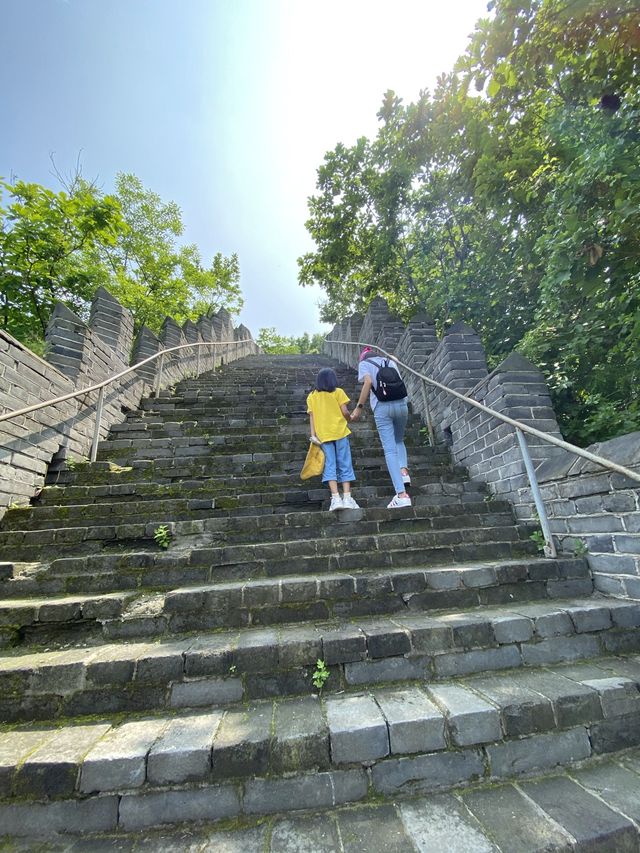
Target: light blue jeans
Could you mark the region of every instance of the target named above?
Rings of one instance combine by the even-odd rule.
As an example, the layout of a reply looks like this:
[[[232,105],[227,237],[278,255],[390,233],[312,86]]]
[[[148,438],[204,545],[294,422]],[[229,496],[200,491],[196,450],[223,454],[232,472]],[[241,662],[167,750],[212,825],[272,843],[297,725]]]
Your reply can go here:
[[[407,454],[404,442],[404,436],[408,415],[408,405],[406,399],[386,402],[378,401],[374,411],[374,417],[382,445],[386,463],[396,494],[400,494],[405,491],[401,469],[407,467]]]

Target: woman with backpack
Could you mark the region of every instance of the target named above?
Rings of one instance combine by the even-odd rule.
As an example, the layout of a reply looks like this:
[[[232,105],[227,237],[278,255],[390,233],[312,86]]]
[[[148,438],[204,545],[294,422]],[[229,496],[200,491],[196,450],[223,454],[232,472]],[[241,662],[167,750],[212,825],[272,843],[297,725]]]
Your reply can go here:
[[[387,506],[392,509],[411,506],[411,499],[405,488],[411,483],[407,465],[407,454],[404,442],[404,436],[408,415],[408,402],[406,389],[394,361],[375,354],[371,347],[366,347],[360,354],[359,362],[358,381],[364,383],[357,403],[350,417],[350,421],[358,421],[368,395],[382,446],[387,467],[393,483],[395,494]]]

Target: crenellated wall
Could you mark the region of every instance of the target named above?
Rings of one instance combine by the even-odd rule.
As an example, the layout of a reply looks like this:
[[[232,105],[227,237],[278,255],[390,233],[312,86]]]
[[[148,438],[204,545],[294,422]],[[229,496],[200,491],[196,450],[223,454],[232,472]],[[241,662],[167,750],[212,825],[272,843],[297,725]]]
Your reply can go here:
[[[347,365],[357,366],[360,348],[331,340],[354,341],[380,346],[417,371],[501,413],[557,437],[562,438],[543,373],[516,351],[489,373],[485,352],[477,333],[461,321],[452,325],[439,341],[432,320],[424,315],[415,316],[406,326],[390,314],[385,301],[378,297],[372,302],[365,316],[353,315],[334,327],[325,346],[325,352]],[[640,490],[637,483],[603,469],[533,436],[526,436],[554,536],[561,551],[581,551],[585,546],[597,588],[603,592],[640,598]],[[450,446],[454,460],[467,468],[472,479],[487,483],[492,493],[511,502],[519,519],[536,524],[535,508],[514,428],[411,375],[403,375],[413,410],[425,420],[428,405],[436,439]],[[640,432],[589,447],[593,452],[640,472]]]
[[[211,318],[201,317],[197,323],[188,321],[181,327],[171,318],[165,319],[159,338],[145,326],[133,340],[133,321],[130,313],[105,288],[99,288],[92,303],[88,325],[60,302],[54,309],[46,331],[46,359],[40,358],[6,332],[0,330],[0,415],[95,384],[164,349],[188,343],[236,341],[223,347],[200,347],[200,355],[190,349],[163,357],[161,388],[169,387],[186,376],[211,370],[223,361],[230,361],[258,351],[249,331],[242,325],[234,329],[230,315],[224,308]],[[54,457],[86,457],[90,450],[94,429],[96,392],[0,423],[0,518],[11,503],[25,504],[43,484],[48,467]],[[105,438],[112,424],[122,421],[124,412],[137,407],[141,399],[154,389],[160,358],[106,388],[100,438]]]

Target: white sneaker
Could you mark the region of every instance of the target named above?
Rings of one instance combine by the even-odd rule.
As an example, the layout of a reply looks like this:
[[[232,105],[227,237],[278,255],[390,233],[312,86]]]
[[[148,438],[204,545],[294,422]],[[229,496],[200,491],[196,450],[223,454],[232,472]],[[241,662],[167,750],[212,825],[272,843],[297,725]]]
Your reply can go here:
[[[400,497],[396,494],[386,507],[392,509],[395,508],[400,508],[407,507],[411,506],[412,502],[410,497]]]
[[[343,504],[343,508],[348,509],[359,509],[359,506],[353,497],[349,494],[343,496],[342,500]]]
[[[404,474],[406,475],[402,475],[404,485],[410,485],[411,483],[411,478],[409,474]]]
[[[333,511],[345,508],[344,507],[343,501],[339,494],[331,495],[331,501],[329,511]]]

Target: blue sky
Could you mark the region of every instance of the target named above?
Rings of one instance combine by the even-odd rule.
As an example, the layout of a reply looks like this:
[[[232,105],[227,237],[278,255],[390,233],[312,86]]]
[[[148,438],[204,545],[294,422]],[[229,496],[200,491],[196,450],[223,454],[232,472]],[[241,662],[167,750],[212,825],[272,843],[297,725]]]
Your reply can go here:
[[[420,89],[433,87],[438,74],[451,68],[478,19],[486,14],[486,0],[256,0],[0,0],[0,78],[2,82],[2,130],[0,134],[0,175],[54,185],[49,154],[64,173],[72,169],[80,152],[84,176],[97,179],[107,192],[117,171],[136,173],[147,187],[181,206],[185,227],[184,241],[197,243],[207,263],[216,251],[239,254],[245,305],[240,318],[254,333],[268,325],[287,335],[323,330],[318,315],[319,289],[298,287],[296,258],[313,247],[304,227],[307,197],[314,191],[316,172],[324,154],[340,141],[350,145],[358,136],[375,134],[377,113],[385,90],[391,88],[406,101],[415,99]]]

